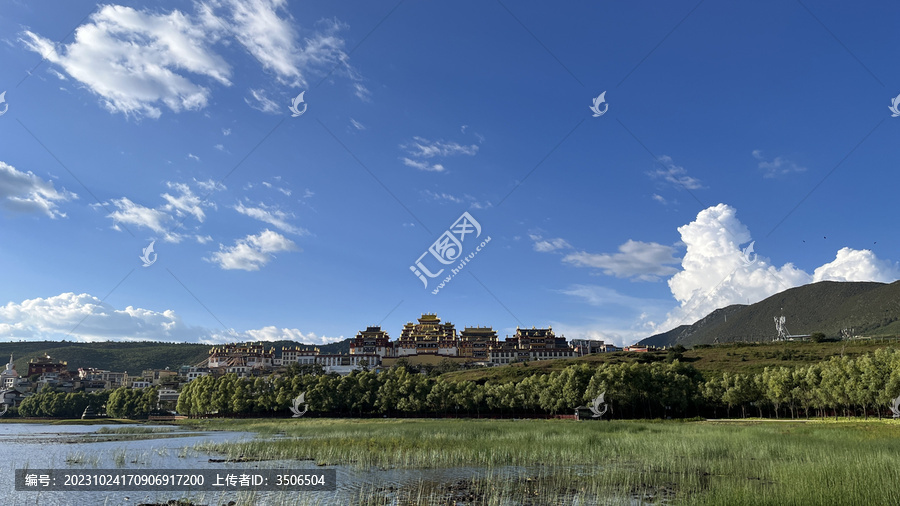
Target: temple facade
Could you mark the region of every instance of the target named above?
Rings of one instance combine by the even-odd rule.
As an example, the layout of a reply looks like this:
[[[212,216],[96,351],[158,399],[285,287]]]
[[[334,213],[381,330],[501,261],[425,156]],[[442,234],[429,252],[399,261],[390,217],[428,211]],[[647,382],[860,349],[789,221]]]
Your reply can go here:
[[[568,344],[565,336],[556,336],[551,327],[546,328],[516,329],[515,335],[499,339],[495,330],[490,327],[465,327],[459,334],[451,322],[442,322],[434,313],[425,313],[416,321],[405,324],[398,339],[391,342],[389,335],[379,327],[369,327],[364,331],[360,331],[350,346],[350,354],[374,354],[383,359],[392,359],[410,357],[425,359],[429,357],[461,359],[467,361],[503,364],[524,361],[576,357],[576,350]]]

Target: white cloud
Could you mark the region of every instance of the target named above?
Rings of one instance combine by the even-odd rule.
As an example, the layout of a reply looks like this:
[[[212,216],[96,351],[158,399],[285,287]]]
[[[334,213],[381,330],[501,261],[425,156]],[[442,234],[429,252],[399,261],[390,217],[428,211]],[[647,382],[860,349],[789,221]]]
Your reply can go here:
[[[195,329],[188,328],[172,310],[159,312],[130,306],[119,310],[89,294],[64,293],[53,297],[26,300],[19,304],[11,302],[0,308],[0,337],[27,339],[48,339],[65,337],[71,333],[70,338],[87,341],[115,339],[190,340],[196,339]]]
[[[216,144],[215,143],[214,148],[220,151],[224,151],[225,149],[223,144]]]
[[[561,238],[545,239],[540,235],[536,234],[529,234],[529,238],[534,242],[533,249],[538,252],[551,252],[562,249],[569,249],[572,247],[568,242]]]
[[[174,217],[192,216],[199,222],[204,222],[206,215],[202,208],[216,208],[215,202],[204,200],[194,194],[189,185],[182,183],[166,182],[166,186],[171,190],[173,194],[167,193],[160,194],[165,203],[156,208],[152,208],[136,203],[125,197],[114,199],[102,206],[107,206],[111,205],[116,209],[107,216],[114,221],[113,229],[121,230],[120,224],[136,226],[149,229],[168,242],[178,243],[185,237],[181,234],[172,231],[177,224]],[[209,193],[216,190],[223,190],[224,186],[211,180],[205,181],[194,180],[195,184]],[[93,204],[95,208],[100,206]]]
[[[207,106],[211,95],[209,84],[231,86],[232,68],[212,47],[217,44],[228,45],[234,38],[268,71],[272,72],[280,85],[295,87],[306,85],[306,72],[331,72],[348,78],[353,82],[354,94],[366,101],[369,94],[357,72],[349,65],[349,57],[343,50],[345,40],[338,35],[347,26],[336,20],[320,20],[314,29],[299,33],[296,22],[286,10],[287,0],[209,0],[192,3],[197,12],[193,15],[176,10],[169,12],[141,10],[115,5],[105,5],[84,24],[76,29],[73,42],[56,48],[51,40],[26,29],[19,39],[27,48],[40,54],[97,95],[108,110],[136,116],[159,117],[163,105],[174,112],[202,109]],[[273,111],[270,103],[259,99],[252,105],[267,112]]]
[[[200,197],[194,195],[189,186],[183,183],[179,183],[167,182],[167,187],[174,190],[179,195],[173,196],[168,193],[160,195],[168,202],[162,207],[167,211],[173,211],[179,216],[183,216],[185,213],[193,215],[198,221],[203,222],[205,218],[205,214],[201,207],[202,203]]]
[[[336,67],[353,79],[359,79],[349,63],[349,57],[343,50],[345,42],[338,34],[348,26],[334,19],[321,19],[314,30],[304,33],[302,42],[296,29],[297,23],[286,10],[287,0],[232,0],[218,1],[212,0],[206,5],[223,6],[229,11],[227,15],[230,20],[230,30],[247,51],[252,55],[268,70],[274,72],[280,83],[291,86],[304,86],[307,82],[305,72],[311,69],[331,70]]]
[[[405,165],[420,170],[424,171],[441,172],[445,170],[442,164],[431,164],[427,162],[423,161],[419,161],[404,157],[401,159]]]
[[[479,147],[476,145],[462,145],[456,142],[432,141],[416,136],[411,142],[401,145],[400,148],[406,150],[408,157],[400,157],[405,165],[421,170],[426,171],[441,172],[445,170],[443,163],[433,163],[426,161],[436,157],[443,158],[451,156],[461,155],[474,156],[478,151]]]
[[[68,79],[66,76],[60,73],[54,69],[52,68],[48,68],[48,73],[50,73],[56,77],[60,80],[67,81]],[[65,88],[60,88],[63,89]]]
[[[181,241],[182,237],[178,234],[167,231],[167,225],[172,219],[170,215],[165,212],[155,209],[146,207],[136,203],[125,197],[118,199],[113,199],[109,202],[117,209],[108,215],[114,222],[113,229],[122,231],[120,224],[129,225],[146,228],[163,237],[165,241],[177,243]]]
[[[353,85],[354,93],[359,99],[365,102],[371,101],[371,92],[363,85],[359,82],[355,82]]]
[[[796,172],[804,172],[806,168],[798,165],[794,162],[783,158],[779,156],[771,161],[767,161],[762,155],[761,150],[753,150],[752,155],[755,159],[759,160],[758,167],[765,171],[764,177],[769,178],[773,178]]]
[[[95,341],[118,340],[122,341],[151,340],[179,342],[222,343],[230,342],[292,340],[300,343],[321,345],[343,340],[343,337],[325,337],[312,332],[305,333],[295,328],[279,328],[270,326],[244,331],[213,329],[189,326],[172,310],[157,311],[130,306],[120,310],[94,296],[87,294],[64,293],[56,296],[26,300],[19,303],[10,302],[0,308],[0,339],[55,340]]]
[[[663,197],[662,196],[657,194],[652,194],[652,199],[660,203],[660,204],[667,205],[668,201]]]
[[[236,241],[234,246],[226,247],[220,244],[220,250],[213,253],[211,257],[205,260],[218,264],[223,270],[237,270],[256,271],[267,264],[274,257],[273,253],[285,251],[295,251],[299,249],[296,244],[278,233],[267,229],[257,235],[250,235]]]
[[[66,214],[58,210],[58,203],[78,198],[76,194],[69,192],[64,189],[57,190],[51,181],[45,181],[31,172],[23,172],[8,164],[0,161],[0,205],[11,211],[25,213],[36,213],[43,214],[51,218],[66,217]]]
[[[252,330],[247,330],[245,333],[254,341],[270,341],[289,340],[304,343],[322,345],[342,341],[344,337],[332,337],[320,336],[312,332],[305,334],[297,328],[280,328],[273,326],[267,326],[260,329]]]
[[[482,209],[492,207],[492,204],[488,202],[483,203],[478,201],[473,196],[466,194],[460,197],[444,192],[436,192],[428,190],[423,190],[422,194],[429,199],[439,202],[448,202],[456,204],[463,204],[473,209]]]
[[[351,125],[357,130],[365,130],[366,128],[365,126],[358,121],[352,118],[350,118]]]
[[[229,136],[231,133],[232,132],[230,128],[223,128],[222,130],[223,136]]]
[[[225,185],[219,182],[217,182],[211,179],[205,181],[201,181],[194,179],[194,181],[198,186],[202,190],[208,193],[215,191],[219,191],[227,189]]]
[[[621,278],[634,278],[645,281],[655,281],[662,277],[671,275],[679,271],[672,264],[678,264],[679,260],[675,255],[676,251],[673,247],[652,242],[648,243],[640,241],[629,240],[618,247],[619,252],[612,254],[595,254],[584,252],[570,253],[562,261],[578,267],[592,267],[602,269],[605,274]]]
[[[896,280],[900,275],[897,265],[876,258],[872,251],[843,248],[837,252],[835,260],[816,269],[812,275],[788,263],[779,268],[774,266],[763,256],[750,256],[745,259],[741,245],[752,241],[749,231],[737,218],[735,209],[724,203],[702,210],[694,221],[678,229],[687,250],[682,261],[682,270],[670,278],[668,282],[671,292],[680,305],[668,314],[666,321],[657,327],[657,331],[666,331],[678,325],[694,323],[715,309],[738,303],[754,303],[787,289],[817,281],[873,281],[888,282]]]
[[[649,175],[655,178],[663,180],[678,188],[684,188],[689,190],[700,189],[704,188],[701,181],[687,174],[687,170],[684,167],[675,165],[673,159],[666,154],[658,158],[658,161],[663,167],[650,172]]]
[[[897,265],[885,260],[879,260],[871,250],[856,250],[845,247],[837,252],[835,260],[819,267],[814,270],[813,277],[814,282],[826,280],[837,281],[872,281],[890,283],[900,278],[900,270]]]
[[[195,155],[191,153],[188,153],[187,157],[190,159],[194,160],[199,162],[200,160],[199,156]]]
[[[430,141],[421,137],[414,137],[412,142],[401,146],[412,156],[420,158],[431,158],[437,156],[448,156],[460,154],[472,156],[476,154],[479,149],[477,145],[461,145],[455,142]]]
[[[279,107],[277,103],[267,97],[265,91],[261,89],[250,89],[252,99],[245,97],[244,100],[251,108],[267,113],[274,114],[278,114],[279,112],[283,112],[281,107]],[[288,109],[286,105],[284,109]]]
[[[267,206],[261,203],[256,207],[246,206],[240,202],[233,208],[240,213],[263,222],[274,226],[282,231],[298,235],[304,235],[309,232],[304,229],[293,225],[287,221],[292,215],[271,206]]]
[[[23,32],[21,40],[27,48],[38,53],[59,66],[72,78],[84,84],[101,98],[103,104],[109,111],[138,116],[160,117],[161,112],[158,106],[163,104],[174,112],[200,109],[206,106],[209,98],[209,89],[192,81],[195,76],[204,76],[222,85],[230,85],[231,69],[223,58],[211,51],[208,45],[216,40],[215,34],[178,10],[165,14],[158,14],[145,10],[141,11],[125,6],[106,5],[91,17],[89,22],[77,28],[72,43],[55,48],[52,41],[30,31]]]

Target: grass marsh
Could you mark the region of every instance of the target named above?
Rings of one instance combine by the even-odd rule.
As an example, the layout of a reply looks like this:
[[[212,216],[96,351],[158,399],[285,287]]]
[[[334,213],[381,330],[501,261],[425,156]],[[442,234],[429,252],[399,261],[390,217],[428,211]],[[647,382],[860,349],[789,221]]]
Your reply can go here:
[[[345,465],[361,469],[417,469],[461,467],[481,470],[479,475],[455,487],[477,504],[494,504],[509,500],[536,504],[564,502],[591,504],[620,497],[627,502],[664,502],[668,504],[836,504],[900,504],[900,493],[896,486],[900,473],[900,423],[891,420],[834,422],[681,422],[643,421],[579,422],[564,420],[470,420],[396,419],[379,420],[305,419],[301,420],[209,420],[198,423],[203,429],[242,430],[274,437],[244,442],[202,444],[197,450],[219,452],[228,458],[297,460],[319,465]],[[505,468],[527,468],[526,475],[503,475]],[[448,500],[446,489],[438,502]]]

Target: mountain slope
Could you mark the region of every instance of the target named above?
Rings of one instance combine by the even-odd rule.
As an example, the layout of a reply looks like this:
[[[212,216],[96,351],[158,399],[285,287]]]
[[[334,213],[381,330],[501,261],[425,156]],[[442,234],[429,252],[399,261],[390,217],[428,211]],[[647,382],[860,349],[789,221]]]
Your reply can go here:
[[[806,335],[820,331],[830,337],[840,337],[842,328],[852,329],[853,335],[900,335],[900,281],[889,284],[870,282],[842,282],[824,281],[786,290],[752,305],[735,305],[716,310],[692,325],[678,327],[668,332],[651,336],[641,341],[642,344],[665,345],[681,344],[685,346],[718,342],[751,341],[771,341],[776,335],[774,317],[785,315],[787,331],[795,335]]]

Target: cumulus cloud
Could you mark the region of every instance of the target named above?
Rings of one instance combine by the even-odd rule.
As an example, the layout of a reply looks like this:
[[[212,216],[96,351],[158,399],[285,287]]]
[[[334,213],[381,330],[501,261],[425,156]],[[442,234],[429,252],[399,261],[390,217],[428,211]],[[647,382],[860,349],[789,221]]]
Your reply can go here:
[[[10,302],[0,308],[0,339],[52,340],[65,339],[88,342],[93,341],[119,340],[124,341],[149,340],[208,343],[208,344],[229,342],[290,340],[306,344],[326,344],[342,340],[344,337],[327,337],[311,332],[305,333],[295,328],[280,328],[269,326],[244,331],[212,329],[187,325],[172,309],[159,311],[129,306],[123,309],[118,309],[94,296],[87,294],[64,293],[56,296],[26,300],[20,303]]]
[[[645,281],[656,281],[663,277],[675,274],[678,270],[672,265],[678,263],[679,259],[675,256],[676,251],[673,247],[652,242],[646,242],[630,240],[619,246],[619,252],[612,254],[579,252],[568,254],[562,261],[578,267],[591,267],[601,269],[605,274],[621,278],[633,278]]]
[[[194,330],[186,326],[173,310],[155,311],[129,306],[124,309],[117,309],[95,297],[88,294],[64,293],[53,297],[32,299],[17,303],[12,302],[0,307],[0,337],[19,339],[47,339],[64,337],[71,334],[72,338],[88,341],[113,339],[192,340],[196,338]]]
[[[691,223],[677,228],[687,249],[682,261],[682,270],[670,278],[668,282],[672,294],[679,303],[679,307],[669,313],[657,331],[666,331],[678,325],[693,323],[718,308],[737,303],[754,303],[787,289],[818,281],[873,281],[888,282],[896,280],[900,275],[897,265],[877,258],[872,251],[843,248],[837,252],[835,260],[816,269],[812,275],[788,262],[780,267],[773,266],[765,256],[746,255],[740,245],[751,242],[750,231],[737,218],[735,209],[724,203],[702,210]]]
[[[444,164],[428,161],[435,158],[444,158],[459,155],[474,156],[478,151],[479,147],[476,145],[462,145],[456,142],[432,141],[421,137],[415,136],[411,142],[401,145],[400,148],[405,150],[408,156],[400,157],[404,164],[410,167],[425,171],[441,172],[445,170]]]
[[[759,160],[758,167],[764,171],[764,178],[773,178],[796,172],[804,172],[806,168],[798,165],[794,162],[779,156],[770,161],[766,160],[762,155],[761,150],[753,150],[752,155],[755,159]]]
[[[813,277],[814,282],[827,280],[836,281],[872,281],[890,283],[900,278],[900,270],[897,265],[885,260],[879,260],[871,250],[856,250],[845,247],[837,252],[835,260],[819,267],[814,270]]]
[[[664,155],[657,158],[662,167],[648,173],[652,177],[664,181],[678,188],[684,188],[690,190],[699,189],[703,188],[702,182],[698,179],[688,175],[687,171],[684,167],[676,165],[670,156]]]
[[[51,181],[43,180],[31,172],[23,172],[8,164],[0,161],[0,205],[6,209],[14,212],[43,214],[51,218],[67,217],[58,208],[58,203],[78,198],[76,194],[69,192],[64,189],[57,190]]]
[[[272,206],[267,206],[262,203],[255,207],[239,203],[233,208],[237,211],[242,214],[269,224],[285,232],[297,235],[304,235],[308,233],[305,229],[295,226],[287,221],[292,215]]]
[[[217,264],[224,270],[237,270],[256,271],[273,259],[275,253],[286,251],[295,251],[299,250],[295,243],[276,232],[267,229],[256,235],[249,235],[242,239],[238,239],[233,246],[226,247],[220,243],[220,250],[215,252],[206,260]]]

